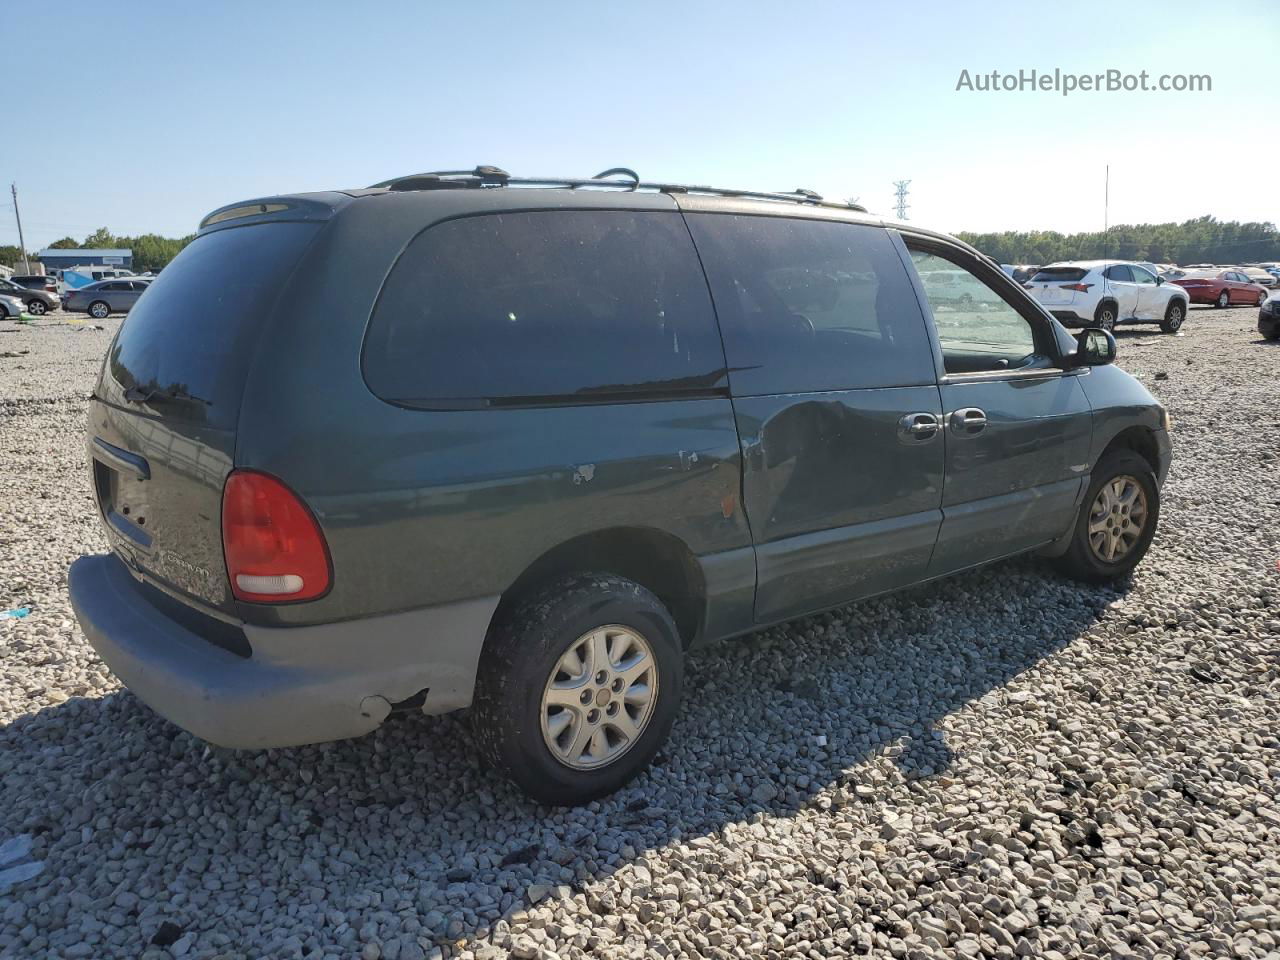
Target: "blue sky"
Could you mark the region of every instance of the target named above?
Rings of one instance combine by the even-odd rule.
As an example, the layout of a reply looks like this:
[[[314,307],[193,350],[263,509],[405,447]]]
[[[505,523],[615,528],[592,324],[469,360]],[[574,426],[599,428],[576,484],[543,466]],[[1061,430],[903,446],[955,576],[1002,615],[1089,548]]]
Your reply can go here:
[[[757,3],[525,3],[325,2],[95,3],[68,2],[36,19],[56,31],[50,50],[20,44],[9,52],[31,60],[10,75],[25,77],[44,110],[18,109],[26,124],[0,154],[0,178],[17,183],[29,248],[105,225],[119,233],[189,233],[207,210],[231,201],[275,193],[363,185],[406,172],[493,163],[517,174],[590,175],[610,165],[632,166],[648,179],[787,190],[802,186],[890,213],[894,179],[910,179],[911,220],[940,229],[1098,229],[1102,222],[1103,165],[1111,163],[1111,222],[1164,221],[1211,214],[1228,219],[1280,221],[1276,152],[1280,145],[1280,8],[1273,0],[1215,3],[1078,3],[1046,13],[1035,3]],[[957,92],[960,72],[1038,70],[1194,73],[1212,76],[1210,93]],[[17,242],[11,207],[0,211],[0,244]]]

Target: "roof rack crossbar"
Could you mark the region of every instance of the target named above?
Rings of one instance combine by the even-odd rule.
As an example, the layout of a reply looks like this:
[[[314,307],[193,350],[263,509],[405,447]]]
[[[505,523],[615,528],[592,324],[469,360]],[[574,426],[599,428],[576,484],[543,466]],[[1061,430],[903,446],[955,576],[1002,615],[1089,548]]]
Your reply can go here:
[[[553,177],[515,177],[496,167],[481,166],[471,170],[449,171],[431,171],[394,178],[372,185],[372,189],[383,188],[390,190],[408,191],[425,189],[476,188],[505,186],[545,188],[639,190],[667,193],[700,194],[737,198],[779,201],[867,212],[861,204],[826,201],[816,192],[801,188],[788,193],[753,191],[697,185],[644,181],[631,169],[620,167],[608,169],[589,179]],[[613,179],[623,175],[630,180]]]

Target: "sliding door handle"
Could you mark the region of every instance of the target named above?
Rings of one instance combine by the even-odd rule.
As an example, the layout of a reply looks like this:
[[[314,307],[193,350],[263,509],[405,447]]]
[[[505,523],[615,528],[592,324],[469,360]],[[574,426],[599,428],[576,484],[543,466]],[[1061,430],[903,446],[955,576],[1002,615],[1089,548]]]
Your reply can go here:
[[[979,408],[974,407],[959,409],[951,413],[948,419],[951,432],[960,437],[968,437],[975,436],[983,431],[987,424],[987,418],[985,412]]]

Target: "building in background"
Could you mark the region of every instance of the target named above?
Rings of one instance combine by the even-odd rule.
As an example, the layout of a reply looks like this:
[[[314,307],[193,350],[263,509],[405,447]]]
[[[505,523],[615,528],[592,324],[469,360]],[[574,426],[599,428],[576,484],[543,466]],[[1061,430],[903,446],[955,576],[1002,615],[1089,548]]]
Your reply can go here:
[[[109,266],[128,271],[132,269],[132,249],[61,249],[49,248],[39,251],[37,256],[47,270],[52,272],[57,270],[81,266]]]

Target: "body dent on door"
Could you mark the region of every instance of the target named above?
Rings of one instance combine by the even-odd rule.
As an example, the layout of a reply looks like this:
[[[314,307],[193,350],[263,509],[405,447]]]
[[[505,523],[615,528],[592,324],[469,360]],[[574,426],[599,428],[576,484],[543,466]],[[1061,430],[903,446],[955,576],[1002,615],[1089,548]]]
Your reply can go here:
[[[734,402],[745,455],[744,490],[756,546],[758,567],[757,620],[768,621],[888,590],[923,578],[941,520],[943,450],[940,435],[922,439],[900,433],[903,412],[941,414],[937,388],[931,385],[738,398]]]

